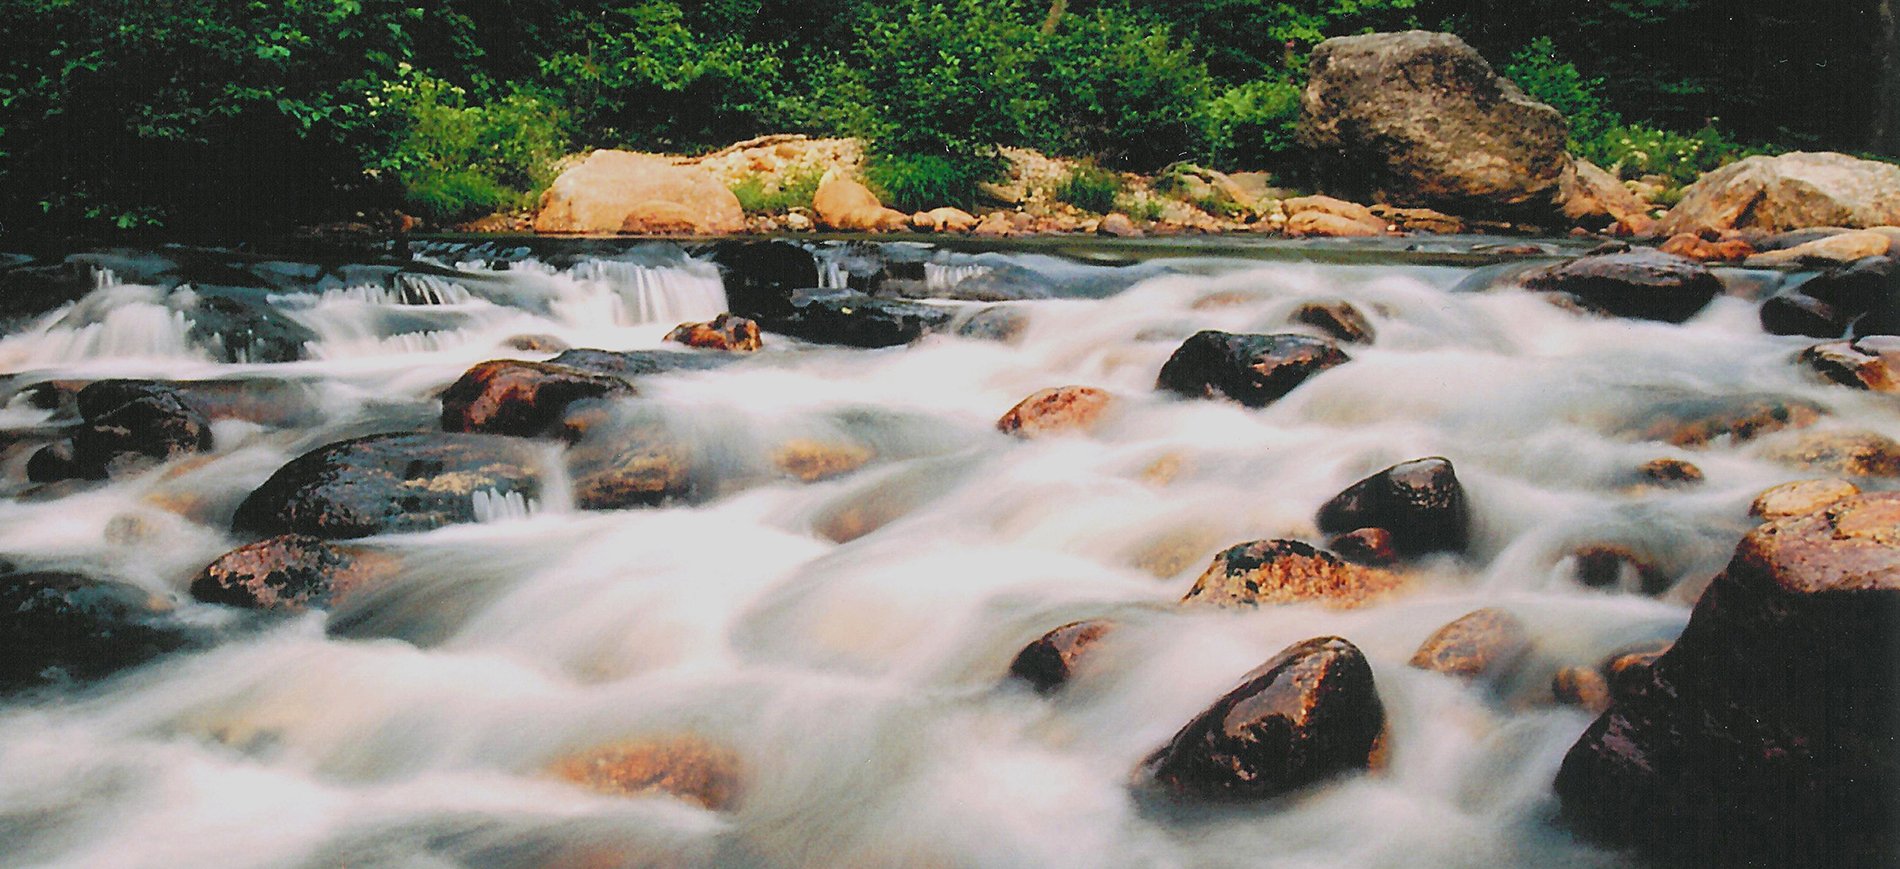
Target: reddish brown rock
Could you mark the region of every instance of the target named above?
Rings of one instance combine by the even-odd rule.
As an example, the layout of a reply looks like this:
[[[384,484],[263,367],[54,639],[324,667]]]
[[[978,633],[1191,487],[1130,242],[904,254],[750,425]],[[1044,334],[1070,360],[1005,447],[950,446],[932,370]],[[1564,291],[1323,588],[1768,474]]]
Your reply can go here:
[[[1243,682],[1187,724],[1167,745],[1145,760],[1137,778],[1176,795],[1215,800],[1260,799],[1273,796],[1355,769],[1370,767],[1374,748],[1384,730],[1385,716],[1369,664],[1356,646],[1338,637],[1321,637],[1291,646],[1245,677]]]
[[[1701,262],[1717,262],[1726,263],[1741,262],[1756,252],[1753,246],[1743,238],[1733,237],[1712,241],[1692,233],[1680,233],[1669,238],[1659,249],[1665,253]]]
[[[492,360],[472,367],[443,393],[442,427],[445,431],[496,434],[530,437],[546,434],[572,402],[611,395],[632,395],[633,387],[623,379],[561,365],[513,360]]]
[[[754,352],[761,348],[762,342],[758,325],[752,320],[730,314],[720,314],[711,322],[682,324],[666,336],[666,340],[697,348],[746,353]]]
[[[1092,646],[1114,629],[1114,622],[1097,619],[1067,624],[1050,631],[1023,649],[1009,667],[1011,675],[1028,683],[1041,693],[1050,693],[1067,683],[1073,675],[1079,658]]]
[[[1700,483],[1704,480],[1704,473],[1699,467],[1691,463],[1676,459],[1662,458],[1648,462],[1638,468],[1638,474],[1646,480],[1658,484],[1668,486],[1690,485]]]
[[[687,736],[661,739],[651,739],[601,747],[559,759],[548,767],[552,775],[596,792],[611,796],[669,795],[717,812],[734,809],[742,796],[744,772],[740,758],[734,751],[696,737]]]
[[[694,454],[690,444],[655,419],[612,419],[593,423],[569,450],[567,456],[576,507],[593,510],[608,510],[661,505],[695,495]]]
[[[1263,540],[1234,546],[1218,554],[1181,602],[1229,607],[1306,602],[1318,602],[1333,608],[1355,608],[1398,589],[1405,583],[1403,577],[1389,571],[1347,563],[1331,553],[1293,540]]]
[[[1527,629],[1521,621],[1506,611],[1485,607],[1467,614],[1442,627],[1422,643],[1409,662],[1412,667],[1458,676],[1476,678],[1502,675],[1518,663],[1529,650],[1530,640]]]
[[[1362,528],[1346,533],[1337,535],[1329,539],[1327,547],[1347,561],[1367,566],[1382,567],[1396,563],[1400,558],[1390,531],[1382,528]]]
[[[1827,480],[1805,480],[1786,483],[1769,489],[1760,494],[1751,505],[1749,513],[1766,521],[1770,521],[1808,514],[1860,493],[1860,488],[1845,480],[1831,479]]]
[[[1034,438],[1059,433],[1092,430],[1114,403],[1114,397],[1106,391],[1090,387],[1066,386],[1040,391],[1031,395],[1005,413],[995,424],[999,431],[1025,438]]]
[[[1639,675],[1571,749],[1555,782],[1566,819],[1583,831],[1613,842],[1706,862],[1813,866],[1894,865],[1900,852],[1900,741],[1900,648],[1900,492],[1851,496],[1821,510],[1764,524],[1744,537],[1728,567],[1704,592],[1676,644]]]
[[[205,568],[190,586],[192,596],[201,601],[255,609],[298,611],[312,607],[323,607],[390,575],[395,566],[394,559],[354,546],[330,542],[306,535],[287,534],[248,544],[225,554]]]
[[[1742,443],[1780,430],[1804,428],[1820,421],[1823,412],[1820,407],[1807,401],[1773,396],[1742,396],[1710,399],[1684,399],[1651,410],[1632,432],[1640,439],[1663,441],[1678,447],[1698,449],[1719,441]]]

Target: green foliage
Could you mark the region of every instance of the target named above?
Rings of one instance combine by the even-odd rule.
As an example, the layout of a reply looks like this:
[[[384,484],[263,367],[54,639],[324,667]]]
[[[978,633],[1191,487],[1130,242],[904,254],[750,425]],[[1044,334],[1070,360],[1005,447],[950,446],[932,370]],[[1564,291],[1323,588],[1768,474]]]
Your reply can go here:
[[[1590,148],[1590,152],[1601,156],[1601,165],[1625,178],[1637,178],[1648,175],[1661,175],[1673,186],[1684,186],[1694,182],[1700,175],[1733,161],[1757,154],[1774,153],[1773,149],[1743,144],[1711,125],[1687,135],[1638,124],[1618,126],[1606,132],[1602,140]]]
[[[1306,0],[1302,2],[1269,2],[1265,0],[1124,0],[1123,6],[1151,12],[1174,25],[1177,33],[1199,48],[1199,53],[1217,82],[1228,86],[1303,70],[1308,48],[1328,37],[1375,30],[1405,29],[1415,23],[1410,14],[1420,0]]]
[[[365,161],[371,173],[387,173],[402,185],[406,204],[435,221],[451,221],[501,209],[527,205],[552,181],[554,164],[568,149],[564,112],[537,95],[518,91],[480,105],[470,104],[466,90],[418,72],[404,65],[400,79],[385,83],[380,92],[367,100],[372,112],[400,132],[388,146]]]
[[[1572,151],[1598,163],[1604,154],[1590,152],[1603,143],[1610,132],[1622,124],[1621,116],[1609,109],[1600,95],[1603,79],[1586,79],[1573,63],[1559,57],[1556,47],[1548,36],[1540,36],[1515,54],[1501,72],[1515,82],[1530,96],[1559,110],[1568,121]]]
[[[1158,220],[1164,212],[1164,205],[1160,200],[1147,196],[1131,196],[1122,197],[1117,203],[1117,210],[1138,221],[1151,221]]]
[[[1286,78],[1265,78],[1225,89],[1208,104],[1205,114],[1207,151],[1209,158],[1222,166],[1259,168],[1280,166],[1296,148],[1295,134],[1300,115],[1301,86]]]
[[[1034,32],[1021,22],[1005,0],[907,0],[867,12],[848,58],[858,85],[857,93],[868,100],[868,125],[860,131],[878,152],[905,156],[892,165],[910,169],[893,174],[949,180],[967,177],[979,158],[992,156],[997,145],[1021,142],[1025,120],[1036,108],[1031,101],[1033,89],[1025,71]],[[932,154],[944,159],[931,166],[916,161]]]
[[[821,169],[811,167],[791,171],[779,177],[771,178],[758,174],[750,174],[739,179],[730,188],[747,213],[780,214],[795,208],[810,208],[823,174]]]
[[[955,158],[937,154],[874,154],[866,163],[865,174],[868,185],[887,206],[912,213],[947,205],[970,210],[981,197],[980,185],[997,176],[1000,166],[994,158]]]
[[[1097,213],[1107,213],[1114,210],[1123,188],[1122,180],[1115,173],[1090,164],[1082,164],[1073,169],[1052,191],[1055,199],[1086,211]]]
[[[1105,9],[1088,16],[1068,16],[1058,29],[1040,42],[1039,84],[1049,111],[1038,115],[1037,145],[1048,152],[1089,156],[1113,166],[1150,168],[1197,153],[1202,133],[1201,112],[1213,92],[1207,70],[1188,47],[1176,41],[1166,25],[1142,16]]]

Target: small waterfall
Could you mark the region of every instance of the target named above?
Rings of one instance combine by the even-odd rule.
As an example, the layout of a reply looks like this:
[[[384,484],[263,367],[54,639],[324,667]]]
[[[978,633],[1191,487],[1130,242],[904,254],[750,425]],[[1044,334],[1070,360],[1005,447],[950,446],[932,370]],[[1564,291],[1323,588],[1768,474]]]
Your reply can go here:
[[[928,262],[924,264],[925,285],[928,290],[941,292],[951,290],[964,281],[988,274],[993,270],[986,266],[967,264],[952,264]]]
[[[840,263],[835,260],[822,259],[817,262],[819,267],[818,282],[819,289],[848,289],[848,274]]]
[[[611,303],[608,308],[617,324],[670,323],[709,318],[725,311],[727,302],[722,281],[715,267],[701,262],[679,267],[657,267],[611,260],[587,260],[575,266],[569,274],[590,297],[605,291]]]
[[[48,314],[30,328],[0,340],[0,364],[10,368],[116,358],[205,360],[210,357],[192,341],[192,322],[186,312],[194,299],[188,289],[170,293],[155,287],[121,284],[110,270],[100,269],[95,274],[95,290],[75,303]]]
[[[538,503],[527,498],[520,492],[501,493],[485,489],[472,494],[472,509],[475,520],[480,523],[490,523],[525,519],[539,511]]]

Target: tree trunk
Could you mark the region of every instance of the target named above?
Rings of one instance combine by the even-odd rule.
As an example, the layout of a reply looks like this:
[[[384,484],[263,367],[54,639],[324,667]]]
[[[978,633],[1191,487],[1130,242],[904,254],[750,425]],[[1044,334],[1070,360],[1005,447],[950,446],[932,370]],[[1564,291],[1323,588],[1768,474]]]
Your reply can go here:
[[[1053,0],[1041,29],[1042,34],[1046,36],[1054,33],[1058,26],[1061,18],[1066,13],[1067,5],[1067,0]]]
[[[1900,157],[1900,0],[1880,0],[1877,19],[1882,31],[1875,41],[1877,70],[1873,89],[1875,102],[1873,107],[1872,134],[1869,149],[1876,153]]]

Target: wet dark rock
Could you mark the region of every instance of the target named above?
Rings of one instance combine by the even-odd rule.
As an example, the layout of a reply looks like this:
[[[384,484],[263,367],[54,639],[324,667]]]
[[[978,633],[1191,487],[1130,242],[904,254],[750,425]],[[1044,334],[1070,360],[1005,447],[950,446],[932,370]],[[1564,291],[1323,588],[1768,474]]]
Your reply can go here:
[[[1403,586],[1403,577],[1388,571],[1345,562],[1333,554],[1294,540],[1261,540],[1234,546],[1218,554],[1182,601],[1191,604],[1210,604],[1229,607],[1306,602],[1318,602],[1337,608],[1353,608]]]
[[[1677,643],[1640,674],[1570,750],[1555,782],[1567,821],[1600,839],[1708,864],[1859,866],[1895,865],[1900,854],[1900,741],[1900,647],[1900,493],[1877,493],[1849,497],[1818,511],[1765,524],[1747,535],[1727,568],[1703,593]]]
[[[666,336],[666,340],[680,343],[695,348],[747,353],[757,351],[762,345],[758,325],[752,320],[730,314],[720,314],[711,322],[682,324]]]
[[[68,573],[29,572],[0,575],[0,691],[98,678],[192,643],[193,636],[173,619],[169,603],[134,585]]]
[[[1225,397],[1250,407],[1263,407],[1281,398],[1315,374],[1350,360],[1332,341],[1295,334],[1238,334],[1207,330],[1191,336],[1172,354],[1159,373],[1157,388],[1193,398]]]
[[[1143,762],[1142,779],[1177,795],[1206,799],[1258,799],[1270,797],[1346,772],[1370,767],[1372,752],[1384,729],[1385,716],[1370,667],[1357,647],[1337,637],[1322,637],[1293,645],[1245,677],[1243,682],[1190,722],[1163,748]]]
[[[288,462],[246,498],[236,511],[233,529],[262,536],[291,533],[330,539],[346,539],[378,534],[423,531],[476,519],[475,499],[515,495],[532,499],[538,492],[537,468],[542,448],[529,441],[494,435],[454,433],[398,433],[367,436],[324,446]]]
[[[312,607],[323,607],[387,573],[392,561],[355,546],[343,545],[305,535],[290,534],[273,537],[234,549],[207,566],[190,585],[191,596],[201,601],[253,609],[297,611]]]
[[[75,404],[83,422],[72,431],[70,440],[48,446],[29,461],[28,477],[39,483],[71,478],[99,479],[191,453],[211,451],[213,443],[210,421],[173,386],[152,381],[132,380],[109,380],[92,383],[79,391]]]
[[[1293,312],[1291,321],[1314,327],[1329,337],[1340,342],[1369,344],[1374,340],[1375,332],[1370,322],[1358,308],[1345,301],[1311,302],[1302,305]]]
[[[1671,585],[1672,577],[1658,565],[1628,547],[1607,543],[1593,543],[1577,547],[1571,554],[1574,561],[1576,579],[1583,585],[1594,588],[1614,588],[1630,586],[1646,594],[1659,594]]]
[[[1832,304],[1797,291],[1787,291],[1779,294],[1765,301],[1759,311],[1759,319],[1764,332],[1775,335],[1797,335],[1819,338],[1833,338],[1845,335],[1853,318]]]
[[[1700,448],[1722,440],[1732,443],[1742,443],[1784,429],[1807,427],[1819,421],[1823,413],[1819,406],[1805,400],[1771,395],[1742,395],[1734,396],[1683,398],[1647,408],[1624,431],[1643,440],[1663,441],[1678,447]]]
[[[566,350],[549,360],[548,364],[577,369],[591,373],[626,378],[654,375],[677,371],[709,370],[733,362],[733,357],[717,354],[705,354],[677,351],[662,351],[654,350],[621,352],[587,348]]]
[[[1842,385],[1884,393],[1900,393],[1900,340],[1890,336],[1871,336],[1848,341],[1837,341],[1814,345],[1800,353],[1799,361],[1829,381]]]
[[[1469,513],[1462,487],[1449,460],[1433,457],[1401,463],[1353,484],[1322,506],[1317,515],[1318,526],[1325,533],[1340,533],[1365,528],[1382,528],[1391,532],[1393,545],[1402,555],[1415,555],[1439,551],[1463,551],[1468,539]]]
[[[1839,266],[1827,269],[1799,284],[1797,288],[1803,294],[1830,304],[1851,315],[1859,315],[1889,302],[1900,295],[1900,261],[1891,256],[1870,256]]]
[[[89,475],[78,466],[75,457],[71,439],[63,439],[41,448],[30,457],[25,468],[28,481],[39,483],[48,483],[71,479],[80,479]]]
[[[927,334],[945,329],[955,317],[955,311],[947,307],[872,297],[861,293],[832,291],[812,291],[798,294],[792,299],[790,311],[784,315],[761,320],[771,330],[813,342],[867,348],[891,347],[911,343]]]
[[[1330,537],[1326,546],[1340,557],[1352,563],[1378,567],[1388,566],[1397,562],[1400,556],[1394,545],[1392,532],[1383,528],[1363,528]]]
[[[1041,693],[1050,693],[1066,684],[1074,674],[1077,662],[1088,649],[1114,629],[1115,623],[1098,619],[1070,623],[1052,630],[1024,648],[1013,661],[1010,668],[1011,675],[1028,683]]]
[[[269,301],[265,290],[258,289],[193,285],[195,301],[189,315],[191,321],[190,334],[195,343],[216,349],[224,361],[236,363],[277,363],[297,361],[306,357],[306,344],[319,339],[315,332],[285,314]]]
[[[1675,322],[1686,321],[1722,292],[1722,284],[1708,268],[1694,261],[1646,248],[1626,252],[1584,257],[1532,271],[1521,279],[1527,290],[1565,294],[1587,308],[1616,316]]]
[[[995,425],[999,431],[1025,439],[1066,432],[1087,431],[1095,427],[1114,404],[1114,396],[1106,391],[1090,387],[1067,386],[1042,390],[1029,396],[1006,412]]]
[[[621,377],[599,374],[563,365],[512,360],[493,360],[474,365],[443,393],[441,425],[448,432],[471,432],[533,437],[547,433],[571,403],[578,401],[616,395],[634,395],[635,389]]]
[[[1649,670],[1673,645],[1668,641],[1657,641],[1619,650],[1612,654],[1601,663],[1598,669],[1606,677],[1612,699],[1620,699],[1634,694],[1647,679]]]
[[[1450,675],[1473,678],[1503,676],[1526,656],[1531,644],[1527,628],[1522,621],[1504,610],[1485,608],[1469,613],[1443,626],[1423,642],[1410,660],[1410,666]]]
[[[818,267],[812,253],[794,244],[780,241],[722,240],[710,246],[703,254],[720,268],[730,311],[737,315],[760,321],[792,313],[791,299],[795,291],[819,286]]]

